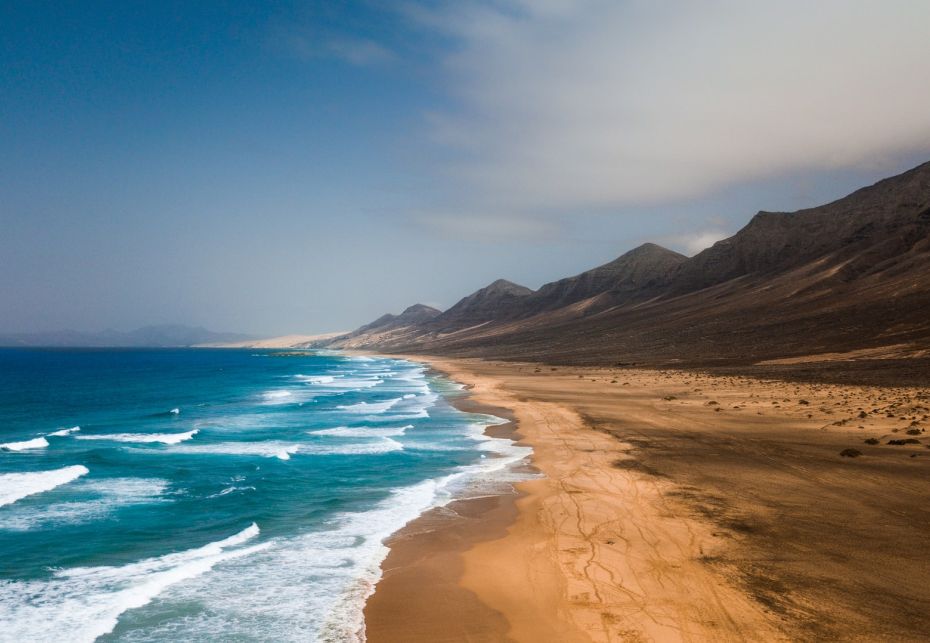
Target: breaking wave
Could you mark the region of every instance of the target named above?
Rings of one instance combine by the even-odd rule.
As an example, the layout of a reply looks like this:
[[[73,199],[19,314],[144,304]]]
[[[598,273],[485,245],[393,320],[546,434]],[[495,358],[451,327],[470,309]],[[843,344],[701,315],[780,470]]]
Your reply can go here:
[[[21,473],[0,474],[0,506],[8,505],[28,496],[49,491],[57,487],[68,483],[90,472],[84,465],[73,465],[55,470]]]

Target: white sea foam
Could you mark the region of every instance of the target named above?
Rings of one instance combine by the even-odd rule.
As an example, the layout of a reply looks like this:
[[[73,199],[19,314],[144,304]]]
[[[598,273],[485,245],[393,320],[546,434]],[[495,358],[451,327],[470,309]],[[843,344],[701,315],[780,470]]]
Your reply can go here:
[[[395,410],[400,411],[407,410],[418,411],[428,409],[435,405],[439,398],[438,394],[431,392],[426,392],[428,393],[416,395],[403,401]]]
[[[303,387],[299,388],[282,388],[265,391],[261,395],[263,405],[287,405],[296,404],[300,405],[314,399],[318,393],[313,389],[309,387]]]
[[[373,415],[366,418],[372,421],[400,421],[429,418],[430,417],[428,409],[434,405],[439,397],[436,393],[429,392],[426,394],[414,395],[413,397],[401,398],[390,409],[391,413],[388,415]]]
[[[17,451],[31,450],[45,448],[49,446],[49,444],[45,437],[37,437],[30,440],[0,444],[0,450]]]
[[[299,375],[299,374],[293,377],[299,381],[301,381],[310,384],[329,384],[335,382],[335,376],[313,376]]]
[[[494,442],[499,454],[461,468],[449,475],[393,491],[391,496],[368,511],[343,514],[333,519],[327,529],[277,541],[276,547],[241,561],[235,561],[208,575],[178,587],[163,599],[166,609],[196,602],[204,606],[200,612],[185,621],[185,626],[205,640],[222,637],[249,640],[344,642],[365,641],[363,608],[381,576],[381,564],[388,552],[383,540],[429,509],[443,505],[462,494],[473,495],[485,493],[492,479],[507,480],[501,469],[523,459],[530,451],[507,440],[480,435],[486,424],[477,424],[467,429],[473,438],[482,442]],[[169,625],[155,625],[139,632],[134,640],[167,640],[177,633]],[[241,590],[242,586],[250,588],[246,595]]]
[[[313,376],[297,375],[293,378],[301,382],[320,394],[330,395],[342,392],[361,390],[375,387],[382,383],[383,379],[379,376],[373,376],[357,377],[341,374],[334,376]]]
[[[319,444],[307,445],[302,448],[302,452],[315,455],[376,455],[404,450],[403,444],[389,437],[380,437],[376,440],[357,443],[323,445]]]
[[[57,570],[50,580],[16,581],[0,581],[0,638],[11,641],[57,641],[90,642],[112,631],[121,615],[128,610],[144,606],[168,588],[203,575],[219,564],[268,550],[272,543],[242,546],[260,533],[255,523],[231,537],[198,548],[147,559],[118,567],[88,567]]]
[[[135,478],[82,479],[68,486],[68,491],[84,498],[80,500],[69,500],[43,505],[16,505],[6,510],[0,523],[0,529],[19,531],[25,531],[51,524],[79,524],[103,518],[123,506],[164,502],[169,501],[162,497],[168,485],[167,481],[159,479]]]
[[[468,437],[477,442],[478,449],[484,452],[478,462],[463,468],[465,483],[471,493],[480,495],[500,492],[502,487],[516,481],[526,479],[531,476],[525,472],[517,473],[514,468],[525,461],[532,453],[532,448],[519,445],[509,439],[492,437],[485,433],[486,427],[508,423],[508,420],[493,416],[485,416],[484,421],[469,426]]]
[[[74,427],[61,429],[48,434],[49,437],[65,437],[70,435],[81,430],[79,425]]]
[[[172,434],[137,434],[129,433],[86,435],[74,436],[79,440],[98,440],[131,443],[159,443],[173,445],[193,438],[199,432],[198,428],[187,432]]]
[[[263,411],[256,412],[228,415],[209,420],[199,421],[194,424],[195,428],[206,429],[217,431],[237,433],[247,431],[262,430],[279,426],[280,420],[273,414],[269,414]]]
[[[167,454],[189,454],[268,457],[287,461],[295,454],[320,455],[375,455],[403,450],[402,444],[386,436],[374,436],[378,438],[370,441],[335,444],[325,444],[313,443],[301,444],[276,441],[252,442],[230,442],[211,444],[185,445],[163,452]]]
[[[57,487],[68,483],[88,473],[88,469],[82,465],[73,465],[54,470],[22,473],[14,473],[0,474],[0,506],[8,505],[28,496],[49,491]]]
[[[302,449],[300,444],[282,442],[278,441],[265,441],[263,442],[228,442],[212,444],[190,445],[183,445],[165,452],[169,454],[198,454],[244,456],[253,456],[275,458],[282,460],[289,460],[293,454],[297,453]]]
[[[356,404],[348,405],[341,405],[336,408],[346,413],[361,414],[374,414],[383,413],[398,404],[403,399],[398,397],[393,399],[381,402],[360,402]]]
[[[275,541],[275,547],[217,568],[209,574],[174,587],[159,598],[165,610],[180,609],[193,603],[203,606],[198,613],[185,618],[184,631],[196,633],[195,640],[270,640],[284,642],[346,643],[364,641],[363,607],[381,576],[381,564],[388,551],[383,540],[428,509],[449,499],[442,491],[443,480],[429,480],[397,491],[368,511],[341,514],[331,519],[325,529]],[[176,640],[179,634],[173,623],[157,623],[133,633],[132,641]]]
[[[475,496],[490,493],[492,484],[508,483],[507,467],[520,461],[528,455],[530,449],[515,446],[511,441],[482,435],[486,425],[501,421],[488,418],[487,422],[468,427],[468,435],[481,444],[488,456],[449,475],[393,491],[391,496],[368,511],[338,515],[325,530],[279,540],[276,547],[239,561],[233,561],[210,574],[175,588],[162,599],[166,609],[180,608],[195,602],[203,606],[201,611],[185,620],[185,627],[204,640],[226,638],[253,640],[342,642],[365,641],[363,607],[381,576],[381,564],[388,552],[383,540],[424,512],[463,495]],[[133,640],[143,641],[176,639],[178,633],[170,624],[152,626],[137,632]]]
[[[386,415],[365,416],[364,420],[374,422],[407,422],[420,419],[425,419],[430,417],[428,412],[424,410],[414,413],[409,413]]]
[[[396,437],[403,436],[408,429],[412,429],[414,426],[409,424],[401,427],[339,427],[310,431],[308,433],[315,435],[362,438],[373,437]]]
[[[291,402],[294,397],[294,392],[286,389],[281,389],[277,390],[273,390],[262,393],[263,401],[267,404],[278,404]]]
[[[253,491],[257,488],[253,486],[231,486],[225,488],[219,492],[206,497],[209,498],[215,498],[225,496],[237,492]]]
[[[381,575],[380,565],[388,551],[382,541],[427,510],[461,495],[479,494],[494,481],[508,480],[507,466],[523,459],[530,450],[483,434],[484,423],[468,429],[484,455],[481,459],[444,477],[397,490],[371,510],[335,516],[314,532],[276,539],[273,546],[246,547],[242,542],[227,546],[221,565],[204,565],[213,571],[189,574],[178,566],[167,565],[162,557],[141,562],[161,565],[126,578],[131,566],[104,568],[85,576],[74,571],[58,573],[49,581],[18,582],[13,590],[0,581],[0,641],[6,634],[6,623],[18,624],[8,628],[14,640],[87,640],[113,629],[123,611],[158,599],[155,616],[126,617],[130,629],[120,629],[121,641],[186,640],[364,641],[363,606]],[[427,409],[437,401],[418,372],[404,380],[378,372],[383,389],[403,400],[381,412],[365,407],[342,421],[358,425],[369,414],[375,421],[371,428],[358,426],[321,429],[303,445],[277,441],[211,444],[199,440],[146,453],[229,453],[275,457],[282,447],[285,458],[296,453],[312,455],[391,452],[404,448],[400,423],[391,421],[428,416]],[[461,443],[461,425],[438,423],[434,431],[411,431],[409,437],[428,445],[427,434]],[[250,490],[242,480],[231,479],[216,488],[219,496]],[[8,596],[26,605],[16,611],[5,606]],[[340,389],[322,384],[306,386],[311,391]],[[372,374],[361,363],[354,378]],[[127,608],[128,595],[137,597]]]
[[[174,408],[170,410],[171,415],[172,414],[177,415],[180,413],[180,409],[178,408]]]

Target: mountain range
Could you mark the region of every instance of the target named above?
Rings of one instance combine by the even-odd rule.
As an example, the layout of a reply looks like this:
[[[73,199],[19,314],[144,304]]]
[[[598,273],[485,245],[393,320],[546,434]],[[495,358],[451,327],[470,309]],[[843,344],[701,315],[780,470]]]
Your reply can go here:
[[[930,355],[930,162],[862,189],[831,203],[795,212],[758,212],[741,231],[690,258],[649,242],[608,263],[533,290],[501,279],[465,297],[444,312],[422,305],[413,306],[399,315],[387,315],[352,332],[321,343],[329,347],[427,353],[580,364],[644,363],[693,365],[746,364],[840,354],[905,358]]]

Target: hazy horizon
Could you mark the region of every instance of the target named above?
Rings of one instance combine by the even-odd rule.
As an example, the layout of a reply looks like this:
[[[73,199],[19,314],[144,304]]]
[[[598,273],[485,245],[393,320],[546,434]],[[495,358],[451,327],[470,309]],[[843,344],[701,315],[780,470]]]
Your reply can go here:
[[[666,4],[511,0],[506,2],[406,3],[388,9],[371,3],[286,3],[272,8],[244,3],[163,3],[153,6],[23,4],[1,8],[0,83],[5,98],[0,108],[0,303],[0,333],[120,330],[170,323],[262,336],[347,330],[417,302],[443,308],[499,277],[533,287],[601,264],[648,240],[690,255],[741,228],[758,210],[789,211],[822,204],[930,159],[930,84],[930,45],[925,36],[930,6],[919,2],[792,2],[769,6]]]

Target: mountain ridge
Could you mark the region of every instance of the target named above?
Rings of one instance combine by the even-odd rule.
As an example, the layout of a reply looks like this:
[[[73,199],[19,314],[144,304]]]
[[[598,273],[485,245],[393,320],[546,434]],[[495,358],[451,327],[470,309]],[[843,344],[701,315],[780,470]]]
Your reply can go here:
[[[788,213],[759,211],[741,230],[690,258],[649,243],[591,270],[544,285],[535,291],[500,279],[471,294],[437,317],[406,328],[402,335],[376,337],[354,336],[354,347],[387,352],[416,352],[565,363],[610,364],[629,361],[669,364],[750,363],[806,354],[868,350],[899,343],[918,353],[930,344],[930,161],[823,205]],[[328,344],[340,347],[339,337]]]

